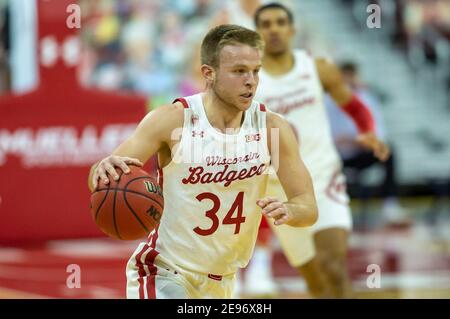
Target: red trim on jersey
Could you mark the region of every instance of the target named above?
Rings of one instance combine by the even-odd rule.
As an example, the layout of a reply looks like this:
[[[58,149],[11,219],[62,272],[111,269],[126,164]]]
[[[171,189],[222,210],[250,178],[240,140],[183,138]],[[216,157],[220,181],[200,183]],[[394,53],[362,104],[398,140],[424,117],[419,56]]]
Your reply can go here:
[[[146,287],[148,299],[156,299],[156,289],[155,278],[157,274],[157,268],[154,264],[154,261],[156,257],[157,257],[159,253],[155,250],[153,249],[148,253],[146,257],[145,264],[148,265],[150,274],[147,277]]]
[[[157,181],[163,191],[163,171],[159,164],[159,160],[158,162],[158,166],[157,171],[158,175],[157,177]]]
[[[144,299],[144,277],[146,276],[146,272],[144,268],[144,266],[141,260],[142,256],[150,247],[146,244],[147,245],[144,245],[140,252],[136,255],[135,259],[136,261],[135,265],[138,269],[138,273],[139,277],[138,276],[139,290],[139,297],[140,299]]]
[[[269,222],[266,217],[263,216],[261,220],[261,221],[258,232],[257,241],[260,244],[265,245],[269,244],[271,237],[272,232],[270,227]]]
[[[159,253],[155,249],[158,236],[158,231],[159,225],[155,230],[149,237],[146,244],[136,256],[135,258],[136,262],[135,264],[138,269],[139,297],[141,299],[145,299],[144,288],[147,292],[147,298],[152,299],[156,299],[156,291],[155,278],[157,274],[157,268],[154,264],[155,259]],[[144,263],[142,262],[142,258],[143,254],[149,250],[150,249],[145,258]],[[149,270],[149,274],[145,269],[145,266],[148,266]]]
[[[266,106],[264,104],[260,103],[260,111],[265,112],[266,112]]]
[[[208,274],[208,278],[218,281],[221,281],[222,280],[222,276],[220,275]]]
[[[325,193],[329,199],[339,204],[347,206],[349,204],[348,203],[338,198],[335,194],[336,193],[345,193],[346,191],[346,183],[339,184],[337,183],[337,179],[341,174],[341,170],[337,170],[333,175],[325,191]]]
[[[189,108],[189,104],[187,102],[185,98],[178,98],[174,100],[173,103],[180,102],[183,104],[184,108]]]
[[[144,264],[148,267],[150,273],[146,273],[147,279],[145,283],[145,288],[147,292],[148,299],[156,299],[156,287],[155,278],[157,274],[157,268],[154,264],[155,259],[159,253],[156,249],[156,243],[158,238],[158,234],[159,224],[148,238],[147,243],[151,249],[146,256]],[[159,159],[158,157],[157,164],[157,182],[163,190],[163,171],[160,165]],[[180,101],[186,108],[187,104],[186,99],[178,99],[173,102]]]
[[[145,263],[148,267],[150,272],[147,276],[146,288],[147,292],[148,299],[156,299],[156,289],[155,278],[157,274],[157,268],[154,264],[155,258],[160,254],[156,251],[155,246],[156,248],[156,242],[158,238],[158,226],[155,230],[150,246],[151,250],[150,251],[147,255],[145,259]]]
[[[266,218],[262,218],[260,223],[259,230],[264,229],[262,230],[266,229],[270,229],[270,225],[269,225],[267,220]]]

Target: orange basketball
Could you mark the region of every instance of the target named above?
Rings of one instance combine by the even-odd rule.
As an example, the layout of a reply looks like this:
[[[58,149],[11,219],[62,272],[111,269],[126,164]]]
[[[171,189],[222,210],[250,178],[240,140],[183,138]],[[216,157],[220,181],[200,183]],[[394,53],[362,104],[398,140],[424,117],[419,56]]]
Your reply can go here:
[[[130,166],[130,174],[123,174],[121,170],[116,167],[116,171],[121,175],[119,181],[110,180],[110,184],[106,185],[99,181],[99,185],[95,191],[91,194],[91,213],[96,223],[103,232],[114,238],[122,240],[136,240],[147,236],[158,224],[163,212],[164,202],[161,188],[156,179],[140,168],[135,166]]]

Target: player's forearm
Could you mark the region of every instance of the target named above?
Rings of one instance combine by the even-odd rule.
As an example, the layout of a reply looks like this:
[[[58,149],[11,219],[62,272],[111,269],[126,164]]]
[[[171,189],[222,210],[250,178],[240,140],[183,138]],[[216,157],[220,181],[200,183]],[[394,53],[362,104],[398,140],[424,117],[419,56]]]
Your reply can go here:
[[[373,116],[370,110],[366,104],[360,99],[354,94],[353,94],[350,99],[347,103],[341,105],[341,107],[346,114],[349,115],[357,127],[360,133],[375,132],[375,121]]]
[[[311,226],[317,221],[318,215],[318,211],[314,194],[305,194],[294,197],[284,204],[289,210],[293,217],[287,224],[294,227],[304,227]]]

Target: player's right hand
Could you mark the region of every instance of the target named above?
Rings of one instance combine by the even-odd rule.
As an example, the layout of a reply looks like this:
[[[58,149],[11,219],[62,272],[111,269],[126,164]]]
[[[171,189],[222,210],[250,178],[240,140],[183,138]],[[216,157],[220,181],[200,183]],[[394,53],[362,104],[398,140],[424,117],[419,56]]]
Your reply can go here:
[[[262,214],[266,216],[275,220],[273,225],[280,225],[288,223],[292,218],[292,214],[289,210],[287,206],[282,202],[276,198],[272,197],[267,197],[262,199],[257,200],[256,204],[262,208]]]
[[[94,171],[93,176],[93,185],[95,190],[97,188],[99,179],[101,179],[104,184],[110,184],[109,176],[110,176],[117,181],[120,177],[115,169],[116,167],[120,168],[125,174],[131,173],[128,165],[135,165],[141,167],[143,166],[142,162],[137,159],[128,157],[123,157],[115,155],[110,155],[99,162]]]
[[[375,133],[371,132],[366,132],[368,133],[359,134],[357,138],[357,142],[364,147],[372,151],[375,157],[379,159],[381,161],[386,161],[390,155],[390,151],[388,146],[382,141],[378,139]]]

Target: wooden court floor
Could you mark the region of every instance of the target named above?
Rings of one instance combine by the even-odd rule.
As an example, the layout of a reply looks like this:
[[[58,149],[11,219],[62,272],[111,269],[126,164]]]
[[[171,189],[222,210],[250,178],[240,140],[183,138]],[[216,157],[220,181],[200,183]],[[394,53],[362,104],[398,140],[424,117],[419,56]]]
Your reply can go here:
[[[390,227],[356,228],[350,239],[349,269],[353,283],[356,298],[450,298],[450,214],[444,213],[437,219],[428,220],[427,216],[415,215],[414,223],[408,227],[399,229]],[[0,298],[91,298],[95,299],[116,298],[125,298],[125,290],[126,280],[124,271],[127,260],[136,247],[137,242],[123,242],[107,239],[83,239],[54,241],[14,246],[0,246]],[[275,281],[278,287],[278,294],[270,296],[261,296],[249,295],[243,292],[241,298],[308,298],[303,280],[289,265],[275,242],[275,253],[272,264]],[[380,288],[368,288],[366,282],[369,274],[366,267],[371,264],[378,264],[382,270]],[[70,265],[80,266],[80,288],[69,288],[66,283],[71,273],[68,269]],[[424,214],[428,214],[425,209],[420,211]],[[359,218],[356,212],[355,221]]]

